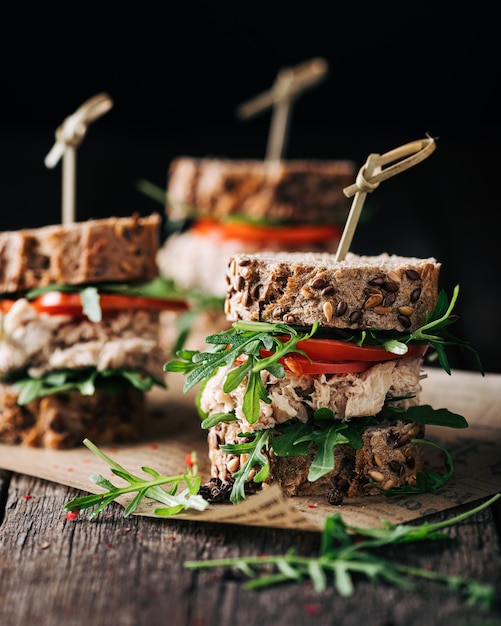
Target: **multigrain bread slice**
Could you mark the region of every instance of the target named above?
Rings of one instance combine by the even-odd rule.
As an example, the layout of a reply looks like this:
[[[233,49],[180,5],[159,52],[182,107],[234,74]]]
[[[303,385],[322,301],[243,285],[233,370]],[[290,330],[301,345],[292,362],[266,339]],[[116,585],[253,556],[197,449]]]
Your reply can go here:
[[[319,223],[343,223],[351,204],[343,193],[343,189],[352,183],[356,175],[355,164],[349,160],[298,160],[264,161],[249,159],[236,160],[220,158],[196,158],[183,156],[172,160],[168,175],[167,213],[175,220],[190,216],[207,217],[220,221],[232,216],[241,215],[257,220],[282,221],[292,224]]]
[[[130,388],[119,394],[97,391],[91,396],[82,395],[77,391],[61,393],[37,399],[26,405],[19,405],[18,400],[19,393],[12,385],[0,384],[0,442],[15,445],[56,449],[66,449],[80,446],[84,438],[89,438],[97,445],[102,445],[137,440],[144,426],[146,415],[145,395],[136,389]]]
[[[347,253],[345,260],[337,262],[333,255],[321,253],[314,254],[290,253],[264,253],[254,255],[236,254],[229,261],[226,279],[228,284],[225,311],[228,321],[244,321],[282,322],[291,325],[310,326],[319,320],[321,327],[360,329],[372,327],[382,330],[413,331],[424,324],[427,311],[433,310],[438,294],[438,281],[441,264],[433,258],[422,259],[383,254],[370,257]]]
[[[250,494],[272,484],[279,484],[286,496],[312,496],[325,497],[332,505],[340,502],[345,498],[380,494],[378,487],[386,490],[416,484],[416,473],[423,470],[424,462],[422,447],[411,440],[424,438],[425,426],[394,419],[370,426],[362,433],[363,447],[357,450],[346,444],[337,445],[334,450],[335,461],[333,470],[314,482],[308,481],[308,475],[316,450],[311,443],[308,455],[277,457],[273,450],[273,437],[271,441],[271,447],[262,451],[269,461],[270,471],[268,477],[261,483],[253,483],[250,478],[246,488]],[[208,437],[209,458],[211,463],[211,477],[224,484],[232,482],[236,473],[241,469],[245,455],[227,454],[221,451],[220,445],[245,443],[248,439],[239,435],[240,427],[237,423],[221,423],[210,429]]]
[[[107,281],[126,282],[151,280],[159,274],[156,256],[160,244],[159,231],[161,220],[159,213],[146,216],[116,217],[78,222],[67,225],[53,225],[35,229],[25,229],[0,233],[0,294],[16,293],[53,284],[65,284],[72,285]]]

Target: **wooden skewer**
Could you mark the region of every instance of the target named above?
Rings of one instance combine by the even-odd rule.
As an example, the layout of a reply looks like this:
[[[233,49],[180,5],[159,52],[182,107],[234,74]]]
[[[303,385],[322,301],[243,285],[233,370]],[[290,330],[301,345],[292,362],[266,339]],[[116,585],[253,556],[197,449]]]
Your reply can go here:
[[[371,154],[364,165],[359,171],[356,182],[343,190],[346,197],[355,196],[336,253],[336,261],[343,261],[350,247],[367,194],[375,190],[381,182],[413,166],[427,158],[437,148],[434,138],[429,138],[418,140],[399,147],[382,155],[376,154]],[[383,166],[403,158],[404,159],[384,169]]]
[[[266,161],[276,161],[282,159],[287,145],[291,107],[293,102],[302,92],[318,83],[326,76],[328,69],[328,63],[323,58],[316,58],[291,68],[284,68],[279,72],[272,88],[268,91],[258,95],[237,108],[237,116],[243,119],[249,118],[271,107],[273,111],[271,124],[267,147],[266,156]]]
[[[62,192],[62,223],[67,224],[75,222],[76,170],[76,152],[77,148],[85,136],[89,124],[111,109],[113,103],[107,94],[101,93],[91,98],[81,105],[71,116],[67,117],[63,123],[56,131],[56,142],[45,158],[45,166],[52,169],[63,157]]]

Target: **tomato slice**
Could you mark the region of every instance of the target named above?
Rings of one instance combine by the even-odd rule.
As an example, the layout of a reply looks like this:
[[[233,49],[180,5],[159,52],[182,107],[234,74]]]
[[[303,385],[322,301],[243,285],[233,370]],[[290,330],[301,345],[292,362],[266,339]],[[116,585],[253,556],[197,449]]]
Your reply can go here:
[[[294,375],[309,374],[326,374],[349,373],[358,373],[364,371],[376,363],[368,361],[324,361],[318,360],[311,362],[306,358],[300,355],[296,356],[287,356],[283,358],[283,365],[289,369]]]
[[[8,312],[13,305],[15,301],[16,300],[5,299],[4,300],[0,300],[0,312],[6,314],[4,313],[9,313]]]
[[[340,239],[342,232],[340,227],[334,224],[328,225],[307,225],[265,226],[236,221],[222,222],[217,222],[207,219],[200,219],[193,224],[191,228],[193,233],[206,237],[211,237],[218,240],[237,239],[241,240],[262,241],[274,240],[287,243],[315,242],[333,238]]]
[[[142,296],[132,296],[117,294],[100,294],[99,301],[103,316],[126,310],[136,310],[140,309],[162,311],[160,310],[186,311],[189,307],[185,300],[153,298]],[[31,303],[37,312],[53,315],[68,315],[74,317],[87,317],[83,311],[80,294],[55,291],[50,291],[35,298]]]
[[[395,359],[404,356],[409,357],[422,356],[427,352],[428,345],[408,345],[408,352],[404,355],[399,355],[389,352],[382,347],[376,346],[359,346],[352,343],[339,340],[323,338],[311,338],[297,342],[297,348],[304,351],[313,361],[331,361],[346,360],[369,361],[375,362]],[[288,337],[279,337],[284,341],[288,340]]]

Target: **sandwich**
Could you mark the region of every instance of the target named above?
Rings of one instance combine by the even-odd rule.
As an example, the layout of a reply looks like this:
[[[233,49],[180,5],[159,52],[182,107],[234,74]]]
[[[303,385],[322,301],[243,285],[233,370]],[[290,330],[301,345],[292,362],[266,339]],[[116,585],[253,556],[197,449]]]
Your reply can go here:
[[[168,293],[159,275],[156,257],[160,243],[161,218],[157,213],[148,216],[114,217],[0,233],[0,442],[51,448],[68,448],[80,445],[83,438],[88,437],[99,445],[135,439],[140,435],[145,413],[145,394],[153,385],[166,386],[163,365],[167,356],[159,345],[159,317],[162,310],[187,311],[187,302]]]
[[[446,350],[451,346],[473,350],[469,344],[455,337],[448,328],[457,318],[452,312],[460,290],[457,286],[450,300],[438,287],[441,264],[435,258],[411,258],[385,254],[364,257],[349,252],[341,262],[329,253],[271,253],[232,255],[226,273],[228,284],[224,310],[231,328],[206,338],[206,350],[180,350],[177,358],[164,364],[167,371],[185,374],[184,390],[200,385],[196,404],[207,436],[212,479],[204,486],[207,499],[239,501],[271,484],[279,484],[286,495],[324,497],[332,504],[347,498],[422,489],[424,481],[424,456],[426,424],[463,428],[468,425],[462,416],[420,404],[423,360],[434,355],[440,366],[450,373]]]
[[[180,322],[185,322],[183,341],[189,336],[192,345],[202,346],[208,332],[228,327],[222,311],[227,285],[225,278],[227,261],[232,254],[239,252],[253,253],[265,251],[336,251],[350,206],[343,190],[355,178],[355,164],[348,160],[295,160],[283,161],[237,160],[218,158],[195,158],[183,156],[172,160],[168,174],[166,211],[169,230],[157,258],[162,275],[172,280],[176,287],[190,295],[194,305],[191,310],[192,319],[178,318]],[[168,319],[167,330],[173,327]]]

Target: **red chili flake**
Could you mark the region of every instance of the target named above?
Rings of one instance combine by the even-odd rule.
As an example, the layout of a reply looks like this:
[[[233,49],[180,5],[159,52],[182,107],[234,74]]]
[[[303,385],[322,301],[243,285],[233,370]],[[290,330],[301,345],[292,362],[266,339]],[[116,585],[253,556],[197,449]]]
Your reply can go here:
[[[185,456],[185,462],[189,467],[193,467],[194,465],[191,455],[191,453],[190,453]]]
[[[79,514],[79,510],[74,510],[76,511],[68,511],[66,514],[66,519],[69,521],[74,521],[78,518]]]
[[[157,446],[159,445],[155,443],[150,445],[150,449],[155,450],[157,450],[159,446]]]
[[[312,508],[313,509],[318,507],[318,504],[316,503],[311,503],[313,504],[308,504],[308,508]]]
[[[80,461],[84,464],[89,464],[91,462],[89,458],[85,458]]]
[[[319,615],[321,612],[321,607],[317,604],[312,603],[309,603],[305,604],[304,609],[305,614],[310,615]]]
[[[23,496],[24,498],[24,499],[28,500],[32,498],[33,497],[29,494],[27,494]]]
[[[67,470],[69,472],[73,472],[74,470],[74,468],[72,467],[68,467]]]
[[[106,543],[105,546],[107,548],[113,548],[113,544],[109,543]]]

